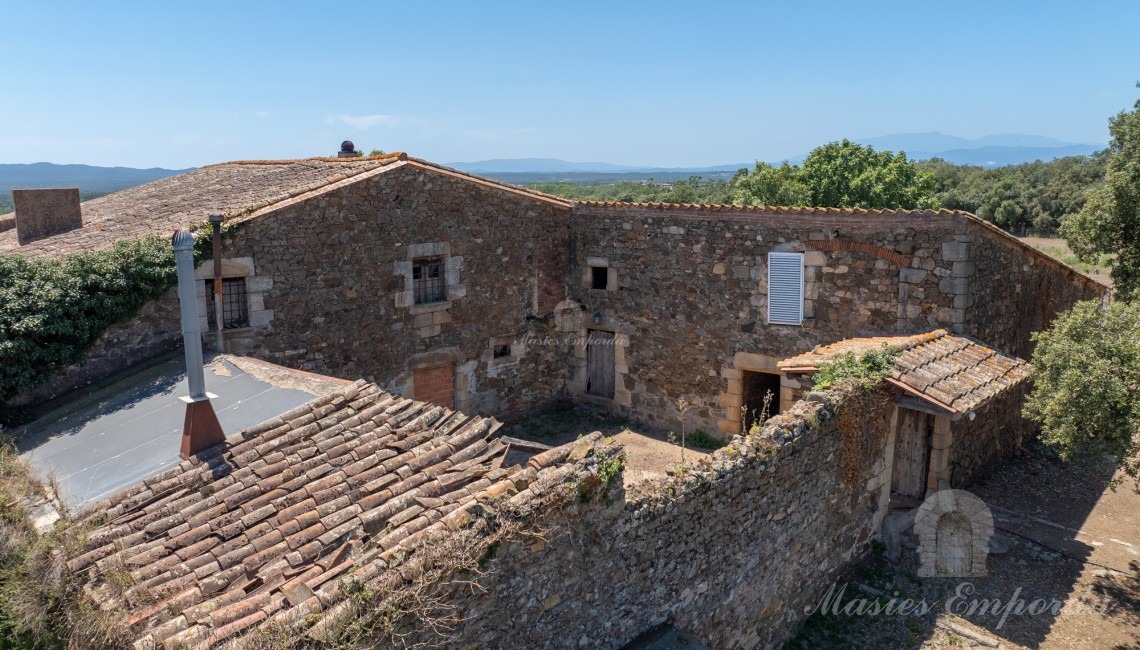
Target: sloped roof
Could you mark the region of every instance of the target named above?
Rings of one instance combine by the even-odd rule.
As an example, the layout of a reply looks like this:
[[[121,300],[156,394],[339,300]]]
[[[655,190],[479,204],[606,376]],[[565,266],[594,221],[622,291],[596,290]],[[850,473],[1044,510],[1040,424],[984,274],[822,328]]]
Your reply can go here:
[[[976,408],[1008,389],[1021,383],[1028,377],[1028,364],[1022,359],[1005,355],[968,337],[952,334],[940,328],[927,334],[847,339],[780,362],[777,366],[786,372],[814,372],[823,363],[848,352],[857,355],[887,346],[901,350],[888,380],[913,395],[935,403],[951,413],[964,413]]]
[[[0,254],[10,253],[31,256],[52,256],[109,248],[116,242],[157,234],[167,234],[178,228],[204,222],[210,214],[240,216],[270,209],[281,203],[333,188],[370,172],[382,172],[410,165],[494,189],[569,207],[571,202],[559,197],[472,175],[397,153],[371,157],[355,158],[315,158],[295,160],[260,160],[220,163],[124,190],[82,203],[83,227],[19,246],[14,228],[0,228]],[[11,221],[12,215],[5,215],[0,221]]]
[[[359,382],[229,438],[227,442],[92,507],[89,517],[106,516],[110,522],[89,533],[84,551],[67,563],[72,572],[125,565],[134,581],[126,602],[107,605],[127,608],[138,648],[209,646],[237,637],[274,618],[318,623],[325,609],[343,597],[337,580],[350,574],[362,580],[378,574],[392,554],[451,524],[479,499],[515,492],[545,466],[557,464],[569,456],[570,446],[550,450],[530,459],[527,468],[501,468],[507,446],[493,436],[500,423],[382,392],[376,385]],[[96,594],[106,591],[96,578],[92,587]]]

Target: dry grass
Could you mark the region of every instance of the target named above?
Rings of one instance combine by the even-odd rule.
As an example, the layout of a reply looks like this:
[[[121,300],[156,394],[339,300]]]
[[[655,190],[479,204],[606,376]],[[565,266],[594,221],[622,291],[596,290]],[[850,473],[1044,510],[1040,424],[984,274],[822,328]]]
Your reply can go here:
[[[101,648],[122,647],[127,630],[124,612],[101,608],[82,591],[82,579],[67,569],[66,562],[83,548],[84,528],[65,517],[47,531],[37,531],[29,516],[29,508],[44,502],[48,491],[9,444],[0,442],[0,648]]]
[[[1024,237],[1021,241],[1093,277],[1108,286],[1112,285],[1110,275],[1113,259],[1111,255],[1103,255],[1094,263],[1081,262],[1069,247],[1065,240],[1058,238]]]

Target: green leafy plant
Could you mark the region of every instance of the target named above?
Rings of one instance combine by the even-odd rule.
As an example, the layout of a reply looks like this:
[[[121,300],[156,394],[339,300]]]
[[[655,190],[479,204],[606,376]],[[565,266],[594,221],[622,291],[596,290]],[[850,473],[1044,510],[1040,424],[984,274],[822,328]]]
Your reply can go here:
[[[1058,452],[1062,460],[1111,453],[1140,492],[1140,304],[1116,302],[1106,306],[1097,301],[1084,301],[1056,319],[1050,329],[1034,334],[1036,344],[1030,365],[1031,392],[1024,406],[1024,415],[1040,423],[1043,441]]]
[[[818,371],[813,375],[814,388],[820,390],[854,383],[866,391],[872,390],[889,375],[901,350],[884,344],[880,350],[870,350],[858,356],[851,352],[843,353],[820,365]]]
[[[693,448],[713,450],[722,448],[726,446],[727,442],[711,435],[702,429],[697,429],[689,438],[689,443]]]

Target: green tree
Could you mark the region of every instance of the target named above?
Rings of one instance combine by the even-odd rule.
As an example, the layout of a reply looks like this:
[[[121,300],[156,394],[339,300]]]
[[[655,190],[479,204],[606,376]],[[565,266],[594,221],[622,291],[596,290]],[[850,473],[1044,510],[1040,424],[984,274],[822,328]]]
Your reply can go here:
[[[786,163],[776,167],[759,162],[747,176],[736,179],[734,196],[737,203],[750,204],[821,206],[826,207],[893,208],[919,209],[940,207],[940,203],[935,195],[935,179],[930,173],[919,170],[913,161],[908,160],[905,153],[877,152],[872,147],[860,145],[845,139],[816,148],[806,157],[802,166],[793,166]]]
[[[908,160],[904,152],[894,153],[887,151],[877,152],[870,146],[862,146],[845,139],[840,142],[831,142],[812,151],[805,159],[802,167],[801,178],[807,188],[810,205],[836,207],[887,208],[901,208],[918,209],[940,207],[934,194],[934,177],[928,173],[919,171],[913,161]]]
[[[383,150],[379,149],[373,149],[366,155],[371,156],[378,156],[386,154]]]
[[[1084,301],[1056,319],[1050,329],[1033,335],[1036,345],[1029,368],[1033,389],[1024,407],[1024,414],[1041,424],[1043,441],[1057,449],[1063,459],[1089,454],[1110,453],[1134,481],[1134,488],[1140,491],[1140,335],[1140,304],[1115,302],[1107,306],[1098,301]]]
[[[785,161],[778,167],[757,161],[753,172],[736,176],[733,191],[733,202],[746,205],[795,206],[807,205],[809,200],[807,189],[802,180],[799,167],[790,165]]]
[[[1140,99],[1130,111],[1121,112],[1110,120],[1111,139],[1104,185],[1091,195],[1080,211],[1062,221],[1061,234],[1082,261],[1090,261],[1102,254],[1115,254],[1116,258],[1111,272],[1116,295],[1119,299],[1132,300],[1140,299]]]

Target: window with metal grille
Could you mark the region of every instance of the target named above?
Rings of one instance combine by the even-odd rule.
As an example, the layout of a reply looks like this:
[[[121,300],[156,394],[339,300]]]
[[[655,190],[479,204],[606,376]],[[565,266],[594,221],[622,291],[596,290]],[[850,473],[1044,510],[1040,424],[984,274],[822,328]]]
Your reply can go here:
[[[804,292],[804,255],[800,253],[772,252],[768,254],[768,324],[801,325],[803,320]]]
[[[413,259],[412,275],[413,279],[414,303],[418,305],[445,301],[446,292],[444,272],[444,263],[442,258]]]
[[[247,327],[249,323],[248,314],[248,304],[245,278],[222,278],[222,290],[223,324],[226,329],[233,329]],[[205,280],[208,323],[210,328],[216,328],[216,321],[214,291],[214,283],[212,279]]]

